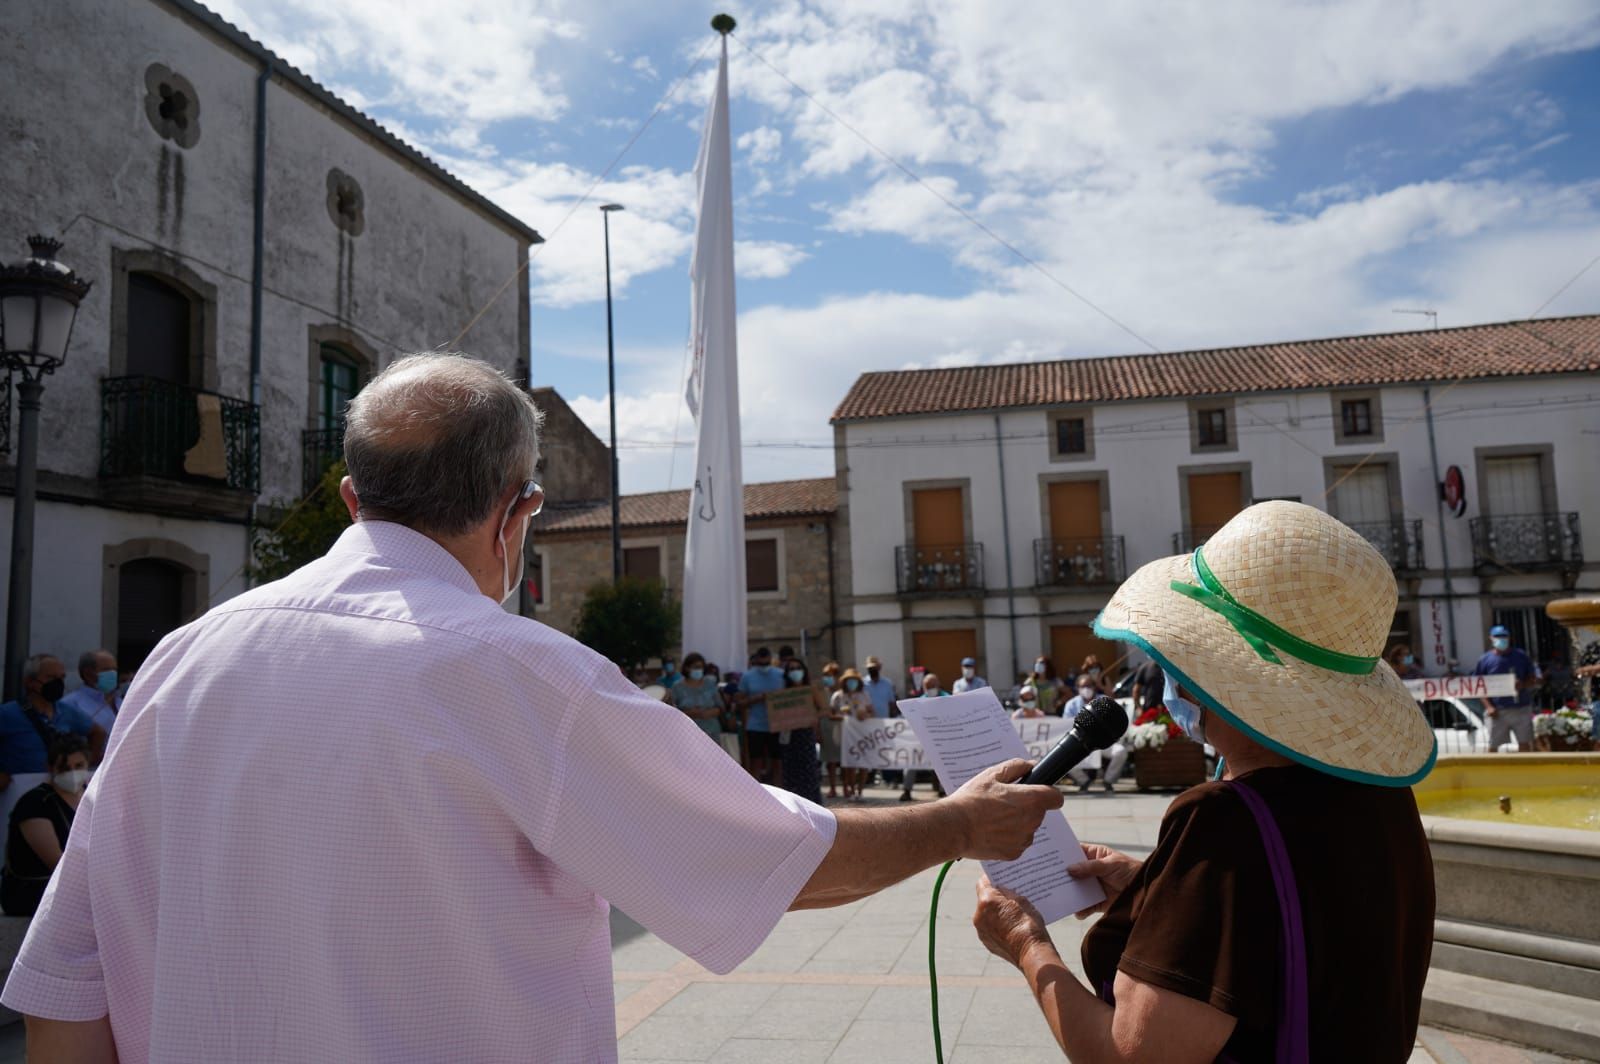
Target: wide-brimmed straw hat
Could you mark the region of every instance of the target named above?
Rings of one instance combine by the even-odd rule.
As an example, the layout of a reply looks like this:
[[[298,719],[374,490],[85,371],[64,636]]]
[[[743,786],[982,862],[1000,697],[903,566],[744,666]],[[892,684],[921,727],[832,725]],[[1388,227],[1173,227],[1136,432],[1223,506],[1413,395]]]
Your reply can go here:
[[[1436,740],[1415,699],[1381,656],[1397,605],[1396,583],[1388,563],[1363,537],[1327,514],[1301,503],[1274,501],[1254,505],[1237,515],[1195,552],[1145,564],[1119,588],[1094,624],[1097,635],[1138,645],[1209,709],[1261,744],[1307,766],[1363,783],[1408,786],[1429,773],[1436,756]]]

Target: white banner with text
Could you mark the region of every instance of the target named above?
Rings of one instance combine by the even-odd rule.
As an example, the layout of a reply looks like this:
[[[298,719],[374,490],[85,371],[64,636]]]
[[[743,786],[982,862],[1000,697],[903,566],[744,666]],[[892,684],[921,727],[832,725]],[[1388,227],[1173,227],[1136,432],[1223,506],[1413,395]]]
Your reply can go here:
[[[932,770],[934,766],[905,718],[870,718],[864,721],[851,718],[842,723],[842,764],[847,767],[875,770]],[[1032,760],[1039,760],[1070,731],[1072,721],[1058,717],[1045,717],[1012,721]],[[1100,754],[1096,750],[1081,765],[1086,768],[1099,768]]]
[[[1485,698],[1516,697],[1516,677],[1510,673],[1484,676],[1452,676],[1430,677],[1403,681],[1415,700],[1424,701],[1447,698]]]

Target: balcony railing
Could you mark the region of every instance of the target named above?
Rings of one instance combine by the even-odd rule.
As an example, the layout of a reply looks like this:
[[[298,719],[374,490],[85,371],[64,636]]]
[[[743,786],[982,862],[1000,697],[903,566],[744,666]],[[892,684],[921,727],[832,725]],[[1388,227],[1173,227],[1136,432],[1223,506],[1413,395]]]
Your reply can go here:
[[[1203,545],[1207,540],[1219,530],[1221,526],[1192,526],[1175,533],[1172,538],[1174,554],[1181,554],[1191,553],[1196,548]]]
[[[1543,513],[1537,514],[1482,516],[1469,521],[1474,553],[1474,568],[1483,571],[1511,571],[1558,568],[1562,569],[1577,568],[1583,560],[1578,513]]]
[[[959,543],[946,545],[926,546],[905,545],[895,547],[897,590],[903,594],[930,594],[981,591],[984,586],[982,545],[977,543]]]
[[[1350,528],[1360,534],[1379,551],[1396,571],[1417,572],[1424,568],[1420,520],[1394,520],[1396,521],[1350,524]]]
[[[312,491],[331,465],[343,457],[344,427],[342,423],[334,427],[302,431],[302,492],[307,493]]]
[[[260,435],[259,408],[248,401],[199,390],[156,378],[122,377],[102,380],[100,476],[105,479],[151,478],[203,487],[220,487],[255,495],[260,486]]]
[[[1034,541],[1035,579],[1038,586],[1088,586],[1120,583],[1125,576],[1124,541],[1122,535],[1102,538],[1040,539]]]

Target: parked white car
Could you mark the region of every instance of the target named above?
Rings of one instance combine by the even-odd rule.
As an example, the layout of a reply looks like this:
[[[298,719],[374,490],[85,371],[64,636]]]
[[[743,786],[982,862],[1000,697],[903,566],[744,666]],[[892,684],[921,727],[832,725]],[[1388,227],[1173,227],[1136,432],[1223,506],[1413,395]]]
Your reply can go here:
[[[1485,700],[1447,697],[1419,702],[1419,708],[1427,718],[1438,741],[1439,754],[1488,754],[1488,722],[1484,712],[1488,707]],[[1518,746],[1514,740],[1500,745],[1500,752],[1515,752]]]

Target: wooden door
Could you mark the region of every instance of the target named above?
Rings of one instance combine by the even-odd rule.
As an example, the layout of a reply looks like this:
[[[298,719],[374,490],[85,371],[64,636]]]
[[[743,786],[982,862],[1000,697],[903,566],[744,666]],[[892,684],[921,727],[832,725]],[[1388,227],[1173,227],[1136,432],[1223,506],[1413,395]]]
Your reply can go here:
[[[1347,524],[1387,524],[1392,520],[1388,472],[1386,465],[1367,465],[1351,473],[1349,467],[1335,469],[1336,486],[1332,494],[1335,517]]]
[[[1190,474],[1188,478],[1189,526],[1194,532],[1198,543],[1225,524],[1243,508],[1242,474],[1238,472],[1221,472],[1217,473]]]
[[[914,490],[912,494],[913,508],[913,534],[915,546],[920,549],[958,547],[964,542],[963,489],[959,487]]]
[[[1071,541],[1098,540],[1102,537],[1102,514],[1099,482],[1094,480],[1056,482],[1048,484],[1048,500],[1051,539],[1059,543]]]
[[[1483,486],[1482,510],[1487,514],[1500,515],[1525,515],[1542,514],[1545,510],[1541,474],[1540,457],[1535,455],[1486,458],[1484,462],[1485,482]]]
[[[977,657],[977,641],[975,628],[913,632],[913,665],[918,665],[938,675],[941,689],[949,693],[956,679],[962,675],[960,662],[967,656]]]
[[[1120,644],[1096,637],[1089,626],[1080,624],[1050,626],[1050,654],[1052,662],[1063,679],[1077,672],[1086,657],[1092,654],[1097,656],[1107,676],[1119,676],[1124,666],[1112,667],[1125,655]]]

